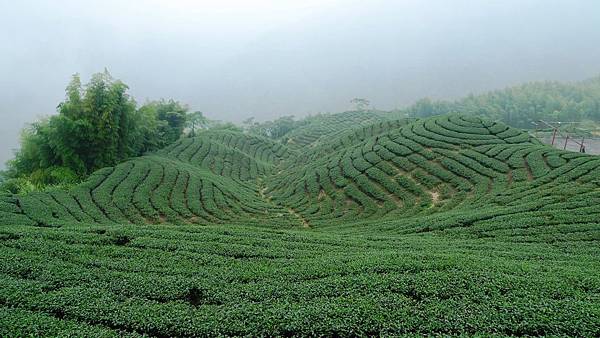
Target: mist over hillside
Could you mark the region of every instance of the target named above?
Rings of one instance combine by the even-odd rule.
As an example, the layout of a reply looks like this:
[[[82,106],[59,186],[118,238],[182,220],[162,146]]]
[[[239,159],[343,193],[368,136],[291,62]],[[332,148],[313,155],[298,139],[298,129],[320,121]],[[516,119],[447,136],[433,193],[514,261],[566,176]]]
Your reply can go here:
[[[21,0],[0,2],[0,247],[0,337],[443,337],[600,337],[600,44],[600,2],[589,0],[450,0],[216,0]]]
[[[354,97],[367,97],[378,109],[391,109],[408,105],[422,97],[453,98],[534,80],[580,80],[600,73],[599,22],[600,4],[590,1],[508,1],[473,4],[467,1],[411,1],[401,2],[380,0],[364,3],[356,1],[311,1],[300,4],[260,1],[250,4],[233,1],[217,4],[205,1],[143,2],[93,1],[84,3],[76,2],[26,1],[0,4],[0,42],[7,47],[0,56],[1,86],[0,103],[0,160],[2,164],[11,157],[13,148],[17,147],[19,130],[38,116],[55,113],[55,107],[64,97],[64,86],[72,73],[80,72],[84,78],[105,67],[130,86],[132,95],[138,100],[172,97],[206,113],[210,118],[237,121],[253,116],[261,120],[292,114],[299,116],[325,111],[342,111],[349,108],[349,100]]]

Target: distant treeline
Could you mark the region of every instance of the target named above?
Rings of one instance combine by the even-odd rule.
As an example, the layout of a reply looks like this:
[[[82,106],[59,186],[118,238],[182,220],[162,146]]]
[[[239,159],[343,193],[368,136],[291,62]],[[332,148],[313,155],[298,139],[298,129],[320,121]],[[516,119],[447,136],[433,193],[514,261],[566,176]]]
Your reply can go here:
[[[256,122],[253,117],[245,121],[242,126],[207,119],[201,112],[190,112],[188,107],[175,100],[160,100],[147,102],[140,106],[127,94],[128,86],[105,71],[94,75],[86,85],[82,85],[79,75],[75,74],[66,89],[66,99],[57,106],[58,114],[32,124],[22,132],[20,149],[15,153],[15,158],[7,163],[8,170],[0,173],[0,190],[23,192],[44,189],[49,186],[74,184],[100,168],[114,165],[128,158],[142,155],[162,148],[183,137],[195,136],[199,130],[228,128],[286,142],[294,130],[321,129],[330,119],[330,114],[318,114],[297,120],[292,116],[284,116],[272,121]],[[341,120],[359,114],[368,122],[376,115],[380,119],[416,118],[456,112],[481,116],[502,121],[512,126],[526,129],[535,127],[534,122],[539,120],[560,121],[600,121],[600,76],[576,83],[535,82],[477,95],[471,95],[455,101],[433,100],[425,97],[410,107],[389,112],[378,111],[369,108],[369,101],[365,99],[352,99],[356,107],[354,114],[340,116]]]
[[[495,91],[479,95],[470,95],[464,98],[454,101],[432,100],[428,98],[422,99],[408,108],[400,111],[411,117],[425,117],[453,112],[457,112],[478,115],[493,119],[500,120],[512,126],[520,128],[534,128],[533,122],[540,120],[559,121],[580,121],[587,120],[600,121],[600,76],[583,81],[574,83],[544,82],[534,82]]]
[[[546,82],[534,82],[477,95],[471,95],[454,101],[425,98],[421,99],[409,107],[392,111],[387,114],[390,119],[395,119],[408,117],[416,118],[453,113],[470,114],[504,122],[514,127],[526,129],[531,129],[537,127],[534,123],[540,120],[551,121],[600,121],[600,76],[583,81],[574,83]],[[318,125],[325,114],[319,114],[296,120],[293,116],[285,116],[271,121],[257,122],[252,118],[244,121],[244,129],[249,132],[266,137],[285,141],[289,133],[298,128],[311,124]],[[357,107],[357,111],[368,112],[387,115],[383,112],[370,109],[368,100],[359,99],[367,103]]]

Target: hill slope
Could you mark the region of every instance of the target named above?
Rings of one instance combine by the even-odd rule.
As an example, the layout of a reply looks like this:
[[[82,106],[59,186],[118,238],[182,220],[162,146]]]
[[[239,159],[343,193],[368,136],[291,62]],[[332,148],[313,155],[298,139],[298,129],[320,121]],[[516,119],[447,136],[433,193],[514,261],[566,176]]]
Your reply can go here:
[[[83,336],[313,335],[340,336],[396,334],[572,335],[593,336],[600,335],[600,157],[561,151],[540,144],[525,133],[499,123],[460,115],[445,115],[417,121],[395,121],[384,117],[345,131],[341,127],[310,140],[301,147],[230,131],[211,131],[191,139],[184,139],[159,152],[101,170],[71,191],[53,191],[22,196],[0,195],[0,336],[77,334]]]

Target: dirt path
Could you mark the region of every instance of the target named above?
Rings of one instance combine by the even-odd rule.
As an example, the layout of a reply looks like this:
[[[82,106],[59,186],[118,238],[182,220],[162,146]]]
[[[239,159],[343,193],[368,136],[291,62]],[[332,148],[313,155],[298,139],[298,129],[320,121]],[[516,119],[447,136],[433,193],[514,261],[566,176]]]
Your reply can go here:
[[[275,206],[275,205],[271,199],[271,197],[266,195],[267,186],[263,186],[263,182],[261,178],[257,178],[257,184],[259,189],[258,193],[259,193],[260,198],[269,204]],[[293,216],[298,219],[299,222],[303,228],[310,228],[310,225],[306,219],[301,215],[291,208],[287,207],[284,208]]]
[[[303,217],[294,210],[291,208],[287,208],[288,212],[292,215],[296,217],[301,223],[303,228],[310,228],[310,225],[304,217]]]
[[[436,205],[439,201],[439,192],[434,191],[430,191],[432,202],[433,205]]]
[[[530,167],[525,157],[524,160],[524,166],[526,170],[528,181],[532,181],[534,180],[534,176]]]

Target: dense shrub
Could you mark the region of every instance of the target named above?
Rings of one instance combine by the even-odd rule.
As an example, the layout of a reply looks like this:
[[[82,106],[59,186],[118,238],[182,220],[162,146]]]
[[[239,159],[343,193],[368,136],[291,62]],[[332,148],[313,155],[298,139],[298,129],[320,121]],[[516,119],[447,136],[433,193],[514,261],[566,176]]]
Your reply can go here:
[[[129,87],[106,72],[93,75],[89,83],[83,87],[78,74],[74,75],[66,90],[66,99],[58,105],[58,114],[33,123],[22,131],[21,146],[14,159],[8,162],[8,169],[4,176],[15,179],[7,188],[12,191],[27,192],[31,186],[38,190],[47,186],[71,184],[87,176],[95,170],[116,164],[128,158],[159,149],[179,139],[183,133],[187,116],[187,107],[173,100],[164,100],[149,102],[136,111],[136,102],[126,93]],[[21,183],[28,179],[31,184]]]

